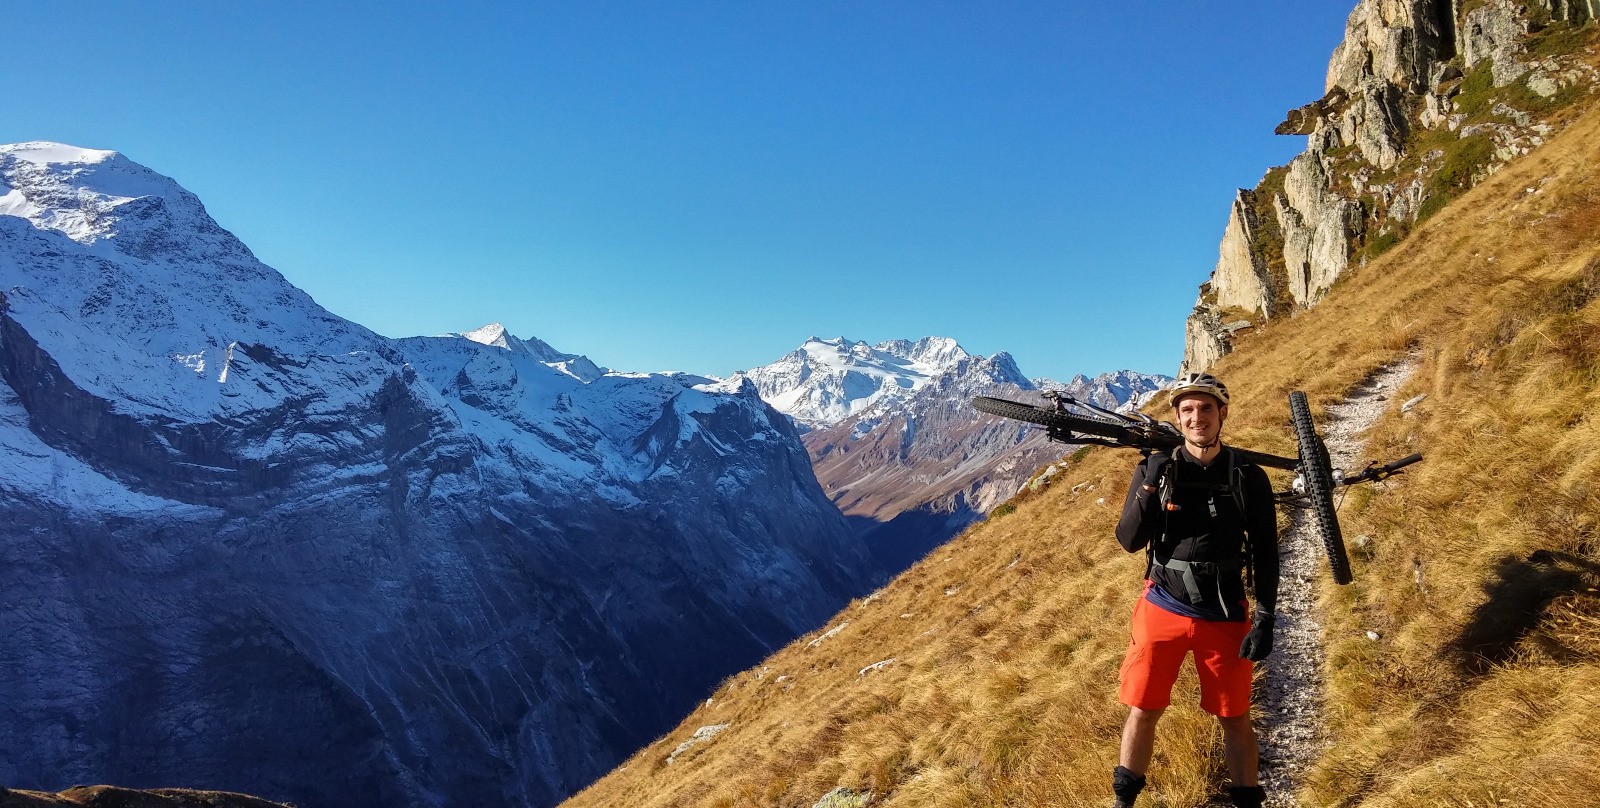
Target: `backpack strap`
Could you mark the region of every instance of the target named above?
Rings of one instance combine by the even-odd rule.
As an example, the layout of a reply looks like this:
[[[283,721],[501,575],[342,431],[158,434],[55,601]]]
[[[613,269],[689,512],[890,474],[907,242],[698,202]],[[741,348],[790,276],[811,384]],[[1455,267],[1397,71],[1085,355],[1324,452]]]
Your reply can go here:
[[[1228,478],[1231,491],[1240,519],[1245,525],[1242,548],[1246,590],[1254,591],[1254,564],[1253,539],[1248,528],[1249,518],[1246,506],[1244,471],[1238,463],[1238,454],[1230,447],[1226,447],[1229,457]]]
[[[1173,447],[1168,463],[1162,469],[1160,478],[1157,482],[1157,496],[1161,511],[1162,527],[1161,534],[1147,545],[1147,567],[1144,577],[1149,578],[1153,567],[1157,565],[1156,548],[1158,544],[1166,545],[1168,539],[1170,524],[1170,511],[1174,509],[1171,503],[1172,496],[1175,485],[1174,481],[1181,447]]]

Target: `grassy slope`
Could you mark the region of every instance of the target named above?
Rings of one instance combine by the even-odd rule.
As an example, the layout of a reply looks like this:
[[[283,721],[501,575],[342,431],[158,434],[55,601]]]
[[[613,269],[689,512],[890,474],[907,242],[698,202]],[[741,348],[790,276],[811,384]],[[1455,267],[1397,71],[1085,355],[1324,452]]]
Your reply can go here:
[[[1373,430],[1369,455],[1387,459],[1421,448],[1428,461],[1379,491],[1354,491],[1341,508],[1346,535],[1371,538],[1355,560],[1357,583],[1341,589],[1324,580],[1334,744],[1300,797],[1311,805],[1584,805],[1600,789],[1600,542],[1600,176],[1600,112],[1591,112],[1545,146],[1465,195],[1376,261],[1342,279],[1316,309],[1280,320],[1248,337],[1215,369],[1237,392],[1229,440],[1252,448],[1291,454],[1285,393],[1304,388],[1318,407],[1337,400],[1375,368],[1416,349],[1423,367]],[[1109,536],[1135,454],[1099,449],[1086,452],[1057,483],[952,541],[870,599],[850,605],[822,632],[801,639],[754,670],[731,677],[676,730],[567,804],[571,806],[809,806],[838,784],[875,792],[886,806],[1103,806],[1123,712],[1113,693],[1143,557],[1123,554]],[[1141,805],[1195,806],[1217,787],[1221,766],[1215,724],[1196,709],[1189,675],[1161,727],[1151,787]],[[698,727],[728,724],[720,736],[664,762]],[[1407,415],[1398,403],[1423,392],[1429,397]]]

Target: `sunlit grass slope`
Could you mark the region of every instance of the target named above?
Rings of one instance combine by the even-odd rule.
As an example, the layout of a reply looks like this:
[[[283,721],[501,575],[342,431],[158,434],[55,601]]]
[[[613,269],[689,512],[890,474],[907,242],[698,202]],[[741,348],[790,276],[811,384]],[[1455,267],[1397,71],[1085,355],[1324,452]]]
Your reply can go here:
[[[1600,113],[1588,113],[1557,138],[1457,200],[1380,258],[1343,278],[1317,308],[1260,328],[1214,369],[1237,393],[1228,437],[1241,446],[1292,454],[1285,394],[1305,389],[1317,408],[1338,400],[1376,368],[1416,352],[1422,367],[1372,430],[1368,457],[1389,459],[1420,449],[1428,460],[1390,483],[1351,492],[1340,511],[1355,558],[1355,585],[1321,584],[1329,651],[1331,746],[1300,796],[1306,805],[1595,805],[1600,797],[1600,430]],[[1114,701],[1115,681],[1144,558],[1122,553],[1110,535],[1135,453],[1095,448],[1078,454],[1054,484],[954,540],[883,589],[755,668],[730,678],[676,729],[570,802],[570,806],[809,806],[838,785],[869,792],[885,806],[1104,806],[1124,709]],[[1214,723],[1195,708],[1190,675],[1161,728],[1146,806],[1197,806],[1220,784],[1222,766]],[[720,733],[675,754],[700,728],[720,726]],[[1405,414],[1399,404],[1423,393],[1428,397]]]

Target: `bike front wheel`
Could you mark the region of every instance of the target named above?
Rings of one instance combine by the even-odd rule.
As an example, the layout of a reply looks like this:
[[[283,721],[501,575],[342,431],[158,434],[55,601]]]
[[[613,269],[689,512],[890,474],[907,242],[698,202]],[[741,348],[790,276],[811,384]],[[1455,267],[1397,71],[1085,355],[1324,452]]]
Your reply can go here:
[[[1334,478],[1330,457],[1323,442],[1316,432],[1306,396],[1302,391],[1292,391],[1289,398],[1291,417],[1298,446],[1299,463],[1297,470],[1305,486],[1304,494],[1310,500],[1311,520],[1320,534],[1335,582],[1341,585],[1348,584],[1354,579],[1333,502]]]

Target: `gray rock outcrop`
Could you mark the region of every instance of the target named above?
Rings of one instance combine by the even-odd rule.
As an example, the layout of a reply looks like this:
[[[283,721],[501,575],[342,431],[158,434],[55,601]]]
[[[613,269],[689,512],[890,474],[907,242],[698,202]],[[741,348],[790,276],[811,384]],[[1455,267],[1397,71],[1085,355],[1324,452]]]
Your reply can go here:
[[[1504,87],[1522,77],[1530,69],[1524,60],[1526,51],[1522,43],[1529,31],[1529,22],[1523,12],[1522,3],[1509,0],[1489,0],[1466,14],[1462,31],[1462,55],[1469,69],[1488,59],[1495,86]]]
[[[1231,333],[1224,330],[1221,315],[1215,308],[1203,304],[1198,304],[1186,320],[1186,346],[1185,355],[1179,369],[1180,375],[1204,370],[1228,353],[1232,348]]]
[[[1358,204],[1331,192],[1327,167],[1319,151],[1306,151],[1291,161],[1282,192],[1274,197],[1274,207],[1283,237],[1282,247],[1288,292],[1294,303],[1303,306],[1311,305],[1322,296],[1348,265],[1348,240],[1361,223],[1361,210]]]

